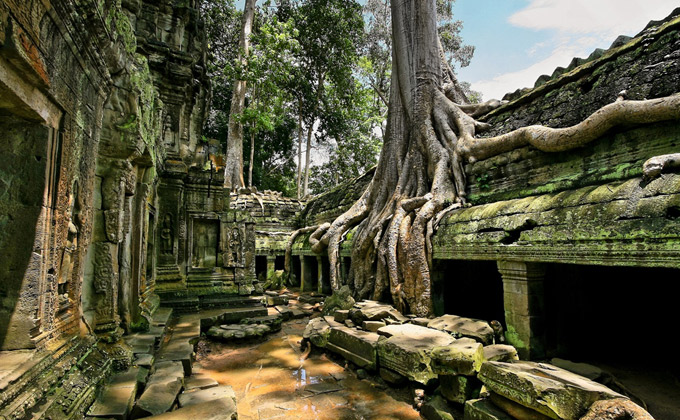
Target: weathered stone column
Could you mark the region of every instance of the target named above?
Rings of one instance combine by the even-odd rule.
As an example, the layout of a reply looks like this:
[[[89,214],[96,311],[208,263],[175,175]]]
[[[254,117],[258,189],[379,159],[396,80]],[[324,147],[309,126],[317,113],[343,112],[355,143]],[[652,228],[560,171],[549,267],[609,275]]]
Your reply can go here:
[[[503,279],[505,317],[507,328],[505,335],[508,343],[516,347],[521,359],[526,360],[539,358],[544,356],[545,331],[544,326],[544,286],[545,268],[544,264],[510,261],[498,261],[497,265]]]
[[[267,255],[266,258],[267,261],[266,278],[267,281],[271,280],[274,277],[275,273],[275,265],[276,257],[273,255]]]
[[[317,261],[317,280],[318,278],[317,287],[317,292],[321,293],[322,295],[323,291],[323,282],[328,280],[324,278],[323,273],[323,266],[324,264],[323,257],[319,256],[316,257]]]
[[[310,259],[313,257],[301,256],[300,257],[301,262],[300,289],[304,292],[313,290],[313,280],[312,265]]]

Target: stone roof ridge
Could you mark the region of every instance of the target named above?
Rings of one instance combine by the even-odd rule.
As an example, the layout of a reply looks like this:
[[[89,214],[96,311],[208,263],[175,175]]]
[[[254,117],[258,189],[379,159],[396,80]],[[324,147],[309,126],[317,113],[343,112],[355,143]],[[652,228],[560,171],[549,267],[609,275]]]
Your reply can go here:
[[[657,29],[660,26],[671,21],[680,15],[680,6],[671,12],[666,18],[658,21],[653,20],[648,23],[643,30],[633,37],[625,35],[619,35],[610,46],[608,49],[597,48],[586,58],[574,57],[567,67],[557,67],[551,75],[546,74],[539,76],[532,88],[519,88],[513,92],[508,93],[503,96],[502,100],[513,101],[521,97],[527,93],[551,81],[555,80],[577,68],[587,63],[592,62],[602,57],[608,52],[624,46],[634,39],[642,37]]]

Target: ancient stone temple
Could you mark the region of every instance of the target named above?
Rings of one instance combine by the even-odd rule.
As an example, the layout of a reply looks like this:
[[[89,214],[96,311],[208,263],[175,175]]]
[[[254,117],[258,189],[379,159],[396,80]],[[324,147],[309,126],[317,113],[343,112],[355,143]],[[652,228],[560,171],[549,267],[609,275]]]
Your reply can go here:
[[[302,343],[332,353],[394,385],[409,382],[440,389],[432,400],[445,399],[469,419],[510,419],[508,412],[534,410],[529,418],[578,419],[602,401],[623,396],[540,362],[556,357],[605,359],[647,368],[663,363],[650,348],[673,338],[680,260],[680,174],[670,171],[646,177],[642,167],[649,158],[679,152],[680,120],[618,127],[583,147],[562,153],[548,153],[526,146],[466,165],[469,206],[450,211],[439,220],[432,238],[433,314],[429,319],[399,313],[386,302],[354,302],[345,289],[331,290],[328,256],[311,251],[309,227],[333,220],[356,201],[372,178],[372,172],[305,202],[270,191],[223,190],[223,168],[213,165],[223,150],[201,136],[210,98],[210,84],[206,74],[206,42],[197,0],[4,0],[0,1],[0,369],[0,419],[163,418],[237,418],[235,391],[201,374],[195,364],[197,343],[202,334],[217,340],[256,339],[281,329],[282,321],[312,316]],[[680,11],[661,21],[652,23],[634,38],[620,38],[607,50],[598,50],[538,80],[535,87],[508,95],[507,103],[481,117],[497,135],[531,124],[559,127],[575,125],[619,96],[635,100],[670,96],[680,92]],[[521,400],[504,381],[550,376],[576,386],[578,404],[542,403],[543,394],[505,405],[507,399]],[[345,284],[351,271],[351,231],[341,246],[340,280]],[[263,290],[265,284],[293,287],[298,295]],[[443,411],[433,401],[422,413]],[[483,384],[491,397],[479,399]],[[667,369],[680,376],[675,362]],[[295,297],[300,306],[286,306]]]

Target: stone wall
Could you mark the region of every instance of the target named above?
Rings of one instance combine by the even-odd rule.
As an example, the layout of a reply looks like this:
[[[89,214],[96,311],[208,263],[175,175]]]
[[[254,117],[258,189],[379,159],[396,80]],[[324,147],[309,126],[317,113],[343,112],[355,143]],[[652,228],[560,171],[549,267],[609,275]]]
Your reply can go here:
[[[210,149],[199,141],[210,88],[205,73],[205,42],[195,0],[186,2],[130,0],[108,2],[55,0],[41,1],[6,0],[0,3],[0,128],[5,135],[0,150],[0,309],[0,418],[22,418],[39,403],[40,411],[30,414],[37,418],[80,418],[95,397],[97,387],[114,365],[120,367],[130,362],[131,352],[121,339],[122,334],[148,327],[148,320],[160,303],[155,289],[157,261],[163,242],[164,205],[156,191],[167,182],[164,175],[180,165],[184,179],[193,171],[201,172]],[[197,206],[213,206],[204,200],[196,200]],[[221,207],[229,208],[227,198]]]

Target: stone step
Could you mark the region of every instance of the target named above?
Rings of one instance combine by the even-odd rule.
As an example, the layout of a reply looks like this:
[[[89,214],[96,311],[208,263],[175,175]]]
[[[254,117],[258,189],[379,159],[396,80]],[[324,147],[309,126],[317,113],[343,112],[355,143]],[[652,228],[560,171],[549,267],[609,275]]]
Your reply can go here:
[[[167,325],[171,316],[173,311],[172,308],[164,307],[159,307],[154,313],[152,317],[152,326],[161,326],[163,327]]]
[[[205,389],[201,389],[182,393],[179,397],[179,407],[185,407],[224,398],[231,398],[236,405],[236,396],[231,386],[223,385],[212,387]]]
[[[190,320],[181,318],[173,329],[172,334],[168,342],[163,345],[156,356],[156,360],[163,362],[181,362],[186,376],[190,376],[192,371],[192,367],[194,347],[200,337],[200,319]]]
[[[340,355],[354,363],[360,367],[370,369],[375,369],[377,365],[377,351],[376,351],[379,335],[375,333],[368,332],[352,329],[345,327],[335,327],[331,329],[326,348]]]
[[[193,374],[192,376],[185,378],[184,392],[200,390],[206,389],[218,386],[220,384],[212,378],[203,375],[199,375]]]
[[[132,411],[132,418],[139,418],[156,415],[163,413],[170,410],[175,406],[177,398],[183,386],[184,380],[185,370],[181,361],[166,361],[164,362],[157,362],[154,367],[154,371],[148,379],[147,385],[142,395],[136,402]]]
[[[234,420],[238,420],[236,405],[231,398],[227,397],[207,402],[188,406],[174,411],[146,418],[146,420]]]
[[[146,379],[144,374],[144,378],[140,378],[140,373],[149,371],[133,367],[126,371],[119,373],[113,375],[110,383],[106,385],[87,413],[88,416],[95,418],[110,418],[118,420],[123,420],[127,419],[133,407],[137,392],[141,381]]]

